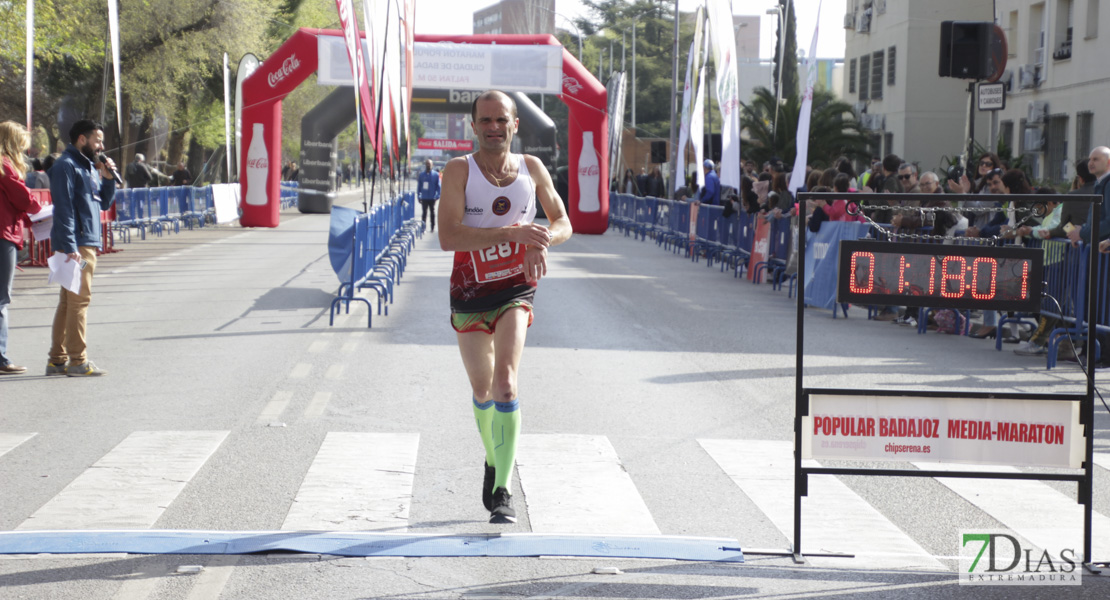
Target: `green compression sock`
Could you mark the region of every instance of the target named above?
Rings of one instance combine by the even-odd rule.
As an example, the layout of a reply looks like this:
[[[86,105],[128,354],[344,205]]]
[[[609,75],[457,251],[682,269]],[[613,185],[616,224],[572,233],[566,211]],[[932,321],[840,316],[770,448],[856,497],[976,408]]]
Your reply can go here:
[[[496,410],[492,419],[494,447],[493,452],[495,460],[496,474],[494,488],[503,487],[507,490],[511,490],[510,485],[511,477],[514,464],[521,420],[518,400],[514,398],[511,402],[503,403],[495,403]]]
[[[494,444],[492,433],[492,426],[494,413],[493,406],[493,399],[481,404],[474,398],[473,407],[475,416],[479,431],[486,454],[486,464],[490,466],[495,466]]]

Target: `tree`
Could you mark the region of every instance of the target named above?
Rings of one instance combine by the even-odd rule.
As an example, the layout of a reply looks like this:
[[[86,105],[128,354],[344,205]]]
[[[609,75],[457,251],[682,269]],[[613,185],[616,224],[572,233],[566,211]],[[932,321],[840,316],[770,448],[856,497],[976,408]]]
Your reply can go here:
[[[745,156],[760,164],[774,156],[781,157],[786,165],[794,164],[797,154],[796,142],[798,121],[801,109],[801,98],[795,94],[786,97],[778,112],[779,124],[774,128],[776,93],[762,86],[754,91],[751,102],[742,107],[741,126],[747,131],[749,142],[743,147]],[[830,167],[837,157],[864,158],[868,156],[868,140],[850,105],[836,99],[830,91],[823,88],[815,88],[812,106],[807,162],[815,167]],[[778,145],[772,139],[772,127],[777,130]]]
[[[781,93],[783,98],[795,96],[799,93],[798,56],[796,30],[795,6],[793,0],[778,0],[779,9],[786,18],[779,21],[776,31],[776,39],[773,76],[774,83],[778,86],[781,69],[782,77]],[[781,53],[786,57],[780,56],[780,51],[783,47],[783,39],[782,24],[784,20],[786,24],[785,50]]]
[[[603,52],[608,54],[611,43],[614,49],[614,67],[618,70],[623,32],[627,57],[625,66],[631,81],[632,57],[632,30],[636,30],[636,79],[637,135],[649,137],[668,137],[672,117],[670,104],[672,88],[676,84],[672,78],[672,67],[674,36],[673,0],[582,0],[590,15],[574,22],[586,37],[585,63],[588,67],[597,65]],[[693,19],[680,17],[680,48],[685,50],[693,34]],[[633,91],[630,84],[624,121],[631,125],[631,95]]]

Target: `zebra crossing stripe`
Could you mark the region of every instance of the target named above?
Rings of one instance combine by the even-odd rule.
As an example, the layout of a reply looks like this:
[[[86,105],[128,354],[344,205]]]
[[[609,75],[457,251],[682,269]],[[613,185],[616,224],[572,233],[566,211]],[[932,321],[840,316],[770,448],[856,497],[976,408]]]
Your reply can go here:
[[[945,566],[835,476],[809,476],[809,496],[802,502],[802,553],[852,553],[866,568],[948,570]],[[697,440],[701,446],[789,541],[793,542],[793,443],[785,441],[723,440]],[[859,563],[842,558],[826,557],[806,557],[809,562],[818,567],[857,567]],[[815,461],[806,461],[807,466],[816,465]]]
[[[1110,453],[1097,453],[1097,452],[1093,454],[1093,459],[1095,464],[1105,469],[1110,470]],[[0,455],[2,455],[1,451]]]
[[[57,495],[16,528],[21,530],[70,529],[139,529],[152,527],[158,519],[228,435],[228,431],[154,431],[132,433],[112,450],[80,475]]]
[[[1038,548],[1055,553],[1067,548],[1075,549],[1077,557],[1082,555],[1083,539],[1083,508],[1072,496],[1064,494],[1043,482],[1026,480],[947,478],[940,477],[938,481]],[[1092,520],[1093,537],[1092,550],[1094,560],[1110,555],[1110,518],[1093,511]],[[954,471],[972,471],[1021,472],[1014,467],[923,463],[912,463],[922,469]]]
[[[419,440],[418,433],[367,433],[329,432],[310,467],[282,526],[283,530],[374,531],[402,532],[407,530]]]
[[[35,436],[38,433],[30,433],[26,434],[20,433],[0,433],[0,458],[4,455]]]
[[[614,448],[605,436],[561,434],[530,434],[521,436],[517,449],[517,469],[533,533],[660,534],[659,529],[629,475],[622,466]]]

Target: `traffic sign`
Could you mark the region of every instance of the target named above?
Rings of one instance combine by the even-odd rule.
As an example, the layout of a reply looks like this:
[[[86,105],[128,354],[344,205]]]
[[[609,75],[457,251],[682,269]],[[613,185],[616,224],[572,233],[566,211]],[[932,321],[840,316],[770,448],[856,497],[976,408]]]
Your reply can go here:
[[[981,111],[995,111],[1005,109],[1006,97],[1005,88],[1005,84],[1001,83],[983,83],[978,85],[978,109]]]

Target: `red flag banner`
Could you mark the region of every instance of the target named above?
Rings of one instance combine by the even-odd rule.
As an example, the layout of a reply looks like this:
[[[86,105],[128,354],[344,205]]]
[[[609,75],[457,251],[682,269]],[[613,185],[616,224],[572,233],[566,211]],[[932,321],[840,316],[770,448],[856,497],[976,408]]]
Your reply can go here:
[[[361,39],[352,0],[335,0],[354,78],[356,99],[364,126],[369,136],[371,144],[377,147],[376,129],[370,93],[361,45]]]

